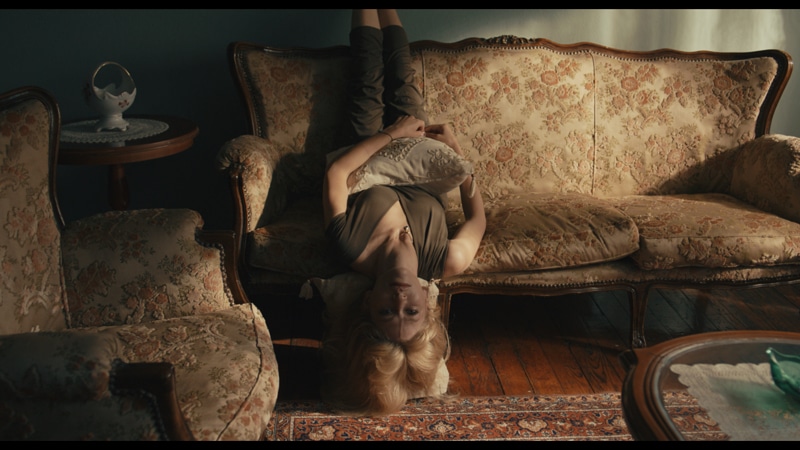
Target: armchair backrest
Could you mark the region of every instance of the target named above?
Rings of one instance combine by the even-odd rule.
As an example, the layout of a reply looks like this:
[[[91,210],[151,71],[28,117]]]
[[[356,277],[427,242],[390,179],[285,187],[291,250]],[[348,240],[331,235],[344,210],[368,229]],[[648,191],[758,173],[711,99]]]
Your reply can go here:
[[[55,194],[55,172],[60,124],[60,113],[56,102],[48,92],[34,87],[23,87],[0,95],[0,262],[0,334],[7,334],[36,331],[58,331],[66,328],[65,299],[61,261],[60,236],[63,222]]]

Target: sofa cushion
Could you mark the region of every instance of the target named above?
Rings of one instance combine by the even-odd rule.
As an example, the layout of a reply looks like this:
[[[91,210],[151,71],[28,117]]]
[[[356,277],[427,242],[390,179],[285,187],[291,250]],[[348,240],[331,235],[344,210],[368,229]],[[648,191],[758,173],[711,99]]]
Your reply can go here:
[[[627,256],[637,250],[639,238],[636,227],[632,220],[605,200],[582,194],[532,194],[509,195],[501,199],[486,199],[485,206],[487,221],[486,232],[475,259],[466,273],[530,270],[536,270],[583,265],[614,260]],[[448,222],[456,226],[463,220],[463,214],[450,210]],[[459,219],[453,219],[452,215],[461,215]]]
[[[365,190],[375,185],[414,185],[422,187],[435,195],[444,194],[458,187],[473,170],[472,165],[447,145],[434,139],[423,137],[419,138],[398,138],[376,153],[364,164],[352,173],[348,179],[349,194]],[[353,146],[348,146],[327,155],[328,166],[337,158]]]
[[[322,204],[320,198],[310,199],[300,199],[289,206],[281,217],[268,225],[260,227],[249,233],[247,243],[247,262],[254,267],[301,277],[305,279],[312,277],[329,277],[349,270],[346,266],[338,262],[328,250],[328,242],[324,234]]]
[[[626,196],[610,199],[618,208],[633,218],[639,230],[640,240],[640,249],[632,255],[633,260],[643,269],[664,269],[695,266],[710,268],[765,266],[800,262],[800,225],[759,210],[728,195],[722,194],[690,194],[665,196]]]

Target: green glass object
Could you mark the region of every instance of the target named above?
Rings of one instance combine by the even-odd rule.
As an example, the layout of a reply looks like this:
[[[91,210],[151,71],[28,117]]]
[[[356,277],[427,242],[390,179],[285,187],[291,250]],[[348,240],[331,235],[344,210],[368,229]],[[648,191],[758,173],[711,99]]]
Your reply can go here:
[[[771,347],[766,350],[769,360],[772,378],[776,386],[789,395],[800,401],[800,356],[782,354]]]

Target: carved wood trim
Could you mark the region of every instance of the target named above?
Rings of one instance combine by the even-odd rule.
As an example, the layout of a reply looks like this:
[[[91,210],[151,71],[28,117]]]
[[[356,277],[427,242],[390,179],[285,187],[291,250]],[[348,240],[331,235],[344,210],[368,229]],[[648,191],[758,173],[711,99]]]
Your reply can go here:
[[[111,381],[111,391],[116,394],[135,395],[146,396],[153,404],[159,420],[163,437],[168,440],[191,441],[195,439],[185,420],[177,399],[174,365],[165,362],[143,363],[123,363],[117,360],[112,370]]]

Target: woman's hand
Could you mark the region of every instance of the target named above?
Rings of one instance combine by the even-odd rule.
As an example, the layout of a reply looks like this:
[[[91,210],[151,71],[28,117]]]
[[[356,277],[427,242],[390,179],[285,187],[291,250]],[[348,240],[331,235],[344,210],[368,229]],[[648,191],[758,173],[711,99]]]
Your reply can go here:
[[[426,136],[428,137],[444,143],[453,149],[458,155],[464,156],[463,152],[450,126],[446,124],[434,124],[426,127],[424,131]]]
[[[425,135],[425,125],[423,120],[415,118],[414,116],[400,116],[395,122],[395,123],[385,128],[383,132],[389,134],[394,139],[405,137],[420,137]]]

